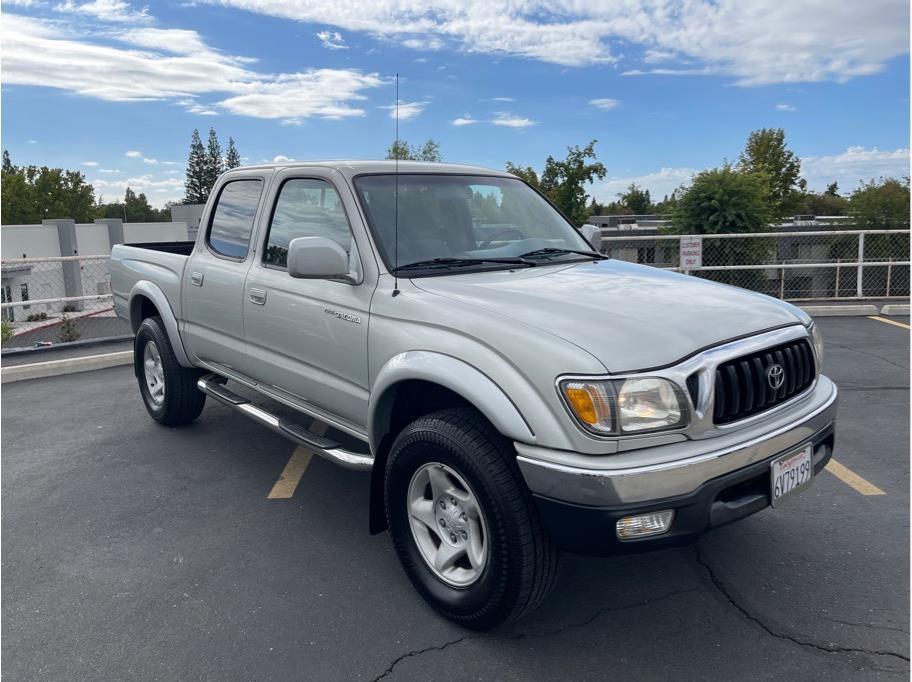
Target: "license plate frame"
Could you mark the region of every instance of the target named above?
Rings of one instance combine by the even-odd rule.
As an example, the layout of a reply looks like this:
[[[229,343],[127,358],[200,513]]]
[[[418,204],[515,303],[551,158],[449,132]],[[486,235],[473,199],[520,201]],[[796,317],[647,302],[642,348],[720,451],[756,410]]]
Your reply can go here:
[[[782,505],[784,501],[793,497],[810,486],[814,478],[813,461],[813,444],[808,443],[774,459],[770,466],[770,501],[772,508]]]

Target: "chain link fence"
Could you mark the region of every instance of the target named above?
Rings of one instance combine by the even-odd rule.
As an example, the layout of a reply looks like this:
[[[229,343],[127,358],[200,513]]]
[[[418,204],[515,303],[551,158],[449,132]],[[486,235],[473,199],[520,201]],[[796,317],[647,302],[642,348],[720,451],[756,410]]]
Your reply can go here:
[[[910,236],[907,230],[847,230],[737,234],[698,235],[602,236],[602,252],[614,258],[672,270],[756,291],[789,301],[844,300],[875,298],[907,298],[910,294]]]
[[[114,315],[110,286],[109,255],[33,258],[3,260],[0,264],[2,279],[0,314],[2,318],[4,348],[21,348],[53,345],[77,341],[130,335],[131,331],[128,325]]]

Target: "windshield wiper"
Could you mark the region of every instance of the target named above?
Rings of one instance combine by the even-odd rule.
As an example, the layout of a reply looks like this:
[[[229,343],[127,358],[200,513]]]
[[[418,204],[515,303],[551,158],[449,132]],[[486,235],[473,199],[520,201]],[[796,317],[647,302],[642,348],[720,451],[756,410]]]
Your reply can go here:
[[[554,255],[571,254],[587,256],[597,260],[607,259],[609,257],[594,251],[587,251],[573,250],[561,248],[548,247],[531,251],[520,255],[519,258],[523,259]]]
[[[524,260],[520,257],[488,258],[456,258],[449,257],[445,258],[437,258],[418,261],[402,265],[392,269],[392,272],[439,267],[445,268],[454,267],[460,267],[485,264],[486,263],[498,263],[516,265],[535,266],[536,263]]]

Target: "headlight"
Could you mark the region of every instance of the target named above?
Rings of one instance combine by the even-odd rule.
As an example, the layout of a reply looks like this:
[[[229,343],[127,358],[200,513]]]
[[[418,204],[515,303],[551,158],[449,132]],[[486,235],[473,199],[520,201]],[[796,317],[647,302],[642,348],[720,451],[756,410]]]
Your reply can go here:
[[[620,435],[679,428],[687,423],[688,416],[686,404],[679,389],[670,381],[660,378],[649,377],[618,380],[592,381],[588,380],[567,380],[560,383],[562,395],[571,412],[585,428],[599,435]]]
[[[824,344],[822,335],[819,329],[812,323],[809,329],[812,339],[815,351],[817,364],[817,371],[820,372],[824,354]]]

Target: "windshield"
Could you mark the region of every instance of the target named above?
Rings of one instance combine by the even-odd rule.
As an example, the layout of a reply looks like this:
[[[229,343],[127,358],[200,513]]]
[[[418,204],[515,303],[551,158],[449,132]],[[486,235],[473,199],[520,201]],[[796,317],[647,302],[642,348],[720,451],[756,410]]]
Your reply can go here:
[[[383,259],[389,269],[416,264],[432,269],[453,269],[458,266],[460,271],[536,264],[519,257],[533,254],[536,260],[577,260],[588,257],[578,252],[592,252],[591,247],[568,221],[534,190],[518,179],[495,177],[460,175],[398,174],[398,256],[396,256],[396,174],[364,175],[355,179],[355,185]]]

